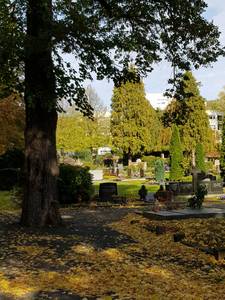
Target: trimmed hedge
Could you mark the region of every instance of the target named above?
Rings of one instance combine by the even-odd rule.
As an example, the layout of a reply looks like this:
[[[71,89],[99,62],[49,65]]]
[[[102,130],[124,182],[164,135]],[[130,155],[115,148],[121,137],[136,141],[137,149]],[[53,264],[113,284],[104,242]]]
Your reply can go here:
[[[89,168],[85,167],[61,164],[59,167],[59,176],[58,180],[59,196],[59,200],[60,204],[69,204],[76,203],[82,201],[89,201],[94,191],[92,183],[92,176],[89,172]]]

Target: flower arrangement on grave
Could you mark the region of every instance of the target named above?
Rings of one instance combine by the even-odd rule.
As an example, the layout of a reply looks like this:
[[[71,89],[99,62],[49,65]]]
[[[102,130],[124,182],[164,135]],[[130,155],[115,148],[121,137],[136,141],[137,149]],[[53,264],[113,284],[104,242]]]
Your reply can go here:
[[[191,208],[195,208],[200,209],[202,206],[205,196],[206,194],[207,196],[207,189],[205,185],[199,185],[197,188],[197,190],[194,196],[190,198],[189,199],[188,201],[189,205],[187,205]]]

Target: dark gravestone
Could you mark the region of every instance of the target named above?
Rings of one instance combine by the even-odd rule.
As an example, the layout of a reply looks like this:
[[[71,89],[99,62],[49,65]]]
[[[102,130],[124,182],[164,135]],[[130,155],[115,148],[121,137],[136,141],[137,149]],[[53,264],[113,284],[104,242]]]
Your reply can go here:
[[[112,201],[113,199],[113,195],[118,195],[117,184],[118,183],[110,183],[106,182],[108,183],[101,183],[99,187],[99,195],[100,201]]]
[[[222,195],[223,191],[223,183],[221,182],[212,181],[211,184],[211,192],[217,194],[217,193],[221,193]]]
[[[174,194],[178,194],[179,192],[179,183],[177,182],[170,182],[169,185],[169,191],[170,189],[173,193],[174,191]]]
[[[186,195],[192,194],[193,192],[193,184],[190,182],[183,182],[179,183],[179,194]]]
[[[198,184],[205,185],[207,190],[208,194],[223,194],[223,182],[211,181],[200,181],[202,182],[198,182],[200,183]]]
[[[202,185],[206,187],[207,193],[210,194],[211,192],[211,182],[209,181],[202,181],[198,182],[198,185]]]

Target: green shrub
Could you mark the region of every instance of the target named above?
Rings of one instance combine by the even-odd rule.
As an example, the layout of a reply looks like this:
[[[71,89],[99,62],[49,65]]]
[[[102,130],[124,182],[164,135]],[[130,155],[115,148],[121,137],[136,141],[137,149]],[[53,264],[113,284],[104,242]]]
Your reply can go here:
[[[58,181],[59,195],[59,202],[62,204],[70,204],[82,201],[89,201],[93,192],[92,180],[92,176],[89,172],[89,168],[78,166],[74,166],[61,164],[59,168],[59,177]]]
[[[207,189],[205,185],[199,185],[197,188],[197,190],[194,196],[192,197],[188,200],[189,206],[191,208],[196,208],[200,209],[202,206],[205,196],[206,194],[207,196]]]
[[[196,146],[196,168],[201,171],[204,172],[206,172],[205,158],[205,154],[203,145],[200,143],[199,142]]]
[[[20,171],[19,169],[11,168],[7,168],[5,169],[0,169],[0,190],[4,191],[10,190],[15,186],[19,184],[20,180]]]
[[[143,156],[142,159],[143,162],[147,162],[147,167],[150,168],[154,168],[155,166],[155,162],[160,159],[161,159],[161,158],[153,156]]]
[[[84,149],[84,150],[77,152],[76,152],[73,154],[73,158],[79,158],[80,160],[88,162],[92,161],[92,154],[90,149]]]
[[[0,169],[13,169],[22,168],[24,164],[24,153],[22,150],[18,149],[10,149],[2,155],[0,157]]]
[[[183,155],[182,146],[180,137],[179,128],[175,125],[173,125],[172,128],[172,134],[170,144],[170,155],[171,159],[170,178],[172,180],[181,180],[181,179],[183,176],[183,167],[182,169]]]
[[[14,200],[12,196],[12,191],[0,191],[0,211],[5,211],[3,210],[11,211],[17,209],[21,208],[20,207]]]
[[[159,182],[164,180],[164,164],[162,159],[157,159],[155,162],[155,178],[157,182]]]

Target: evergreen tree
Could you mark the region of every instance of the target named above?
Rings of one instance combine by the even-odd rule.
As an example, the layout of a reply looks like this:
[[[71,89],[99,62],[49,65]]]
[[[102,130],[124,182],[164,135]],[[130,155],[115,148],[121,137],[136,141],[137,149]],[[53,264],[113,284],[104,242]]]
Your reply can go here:
[[[181,113],[180,118],[184,120],[181,122],[180,131],[184,148],[184,150],[190,153],[194,151],[197,144],[200,143],[207,147],[210,142],[210,132],[209,122],[205,107],[205,101],[203,97],[201,97],[198,85],[194,77],[191,72],[186,72],[183,77],[181,84],[181,92],[180,90],[181,98]]]
[[[206,150],[211,148],[212,131],[210,129],[208,117],[206,111],[204,98],[200,94],[198,84],[196,80],[190,71],[186,71],[183,75],[176,92],[176,100],[173,100],[168,107],[166,112],[164,116],[164,125],[168,125],[175,124],[179,126],[180,134],[185,154],[189,161],[192,166],[195,166],[195,149],[197,144],[201,143]]]
[[[164,163],[162,159],[157,159],[155,162],[155,177],[156,181],[160,183],[160,182],[164,180]]]
[[[222,141],[220,151],[220,166],[221,176],[224,182],[225,180],[225,117],[223,121],[222,136]]]
[[[112,142],[115,148],[119,149],[123,152],[125,164],[134,156],[142,154],[143,152],[153,150],[156,145],[159,134],[160,123],[154,110],[145,96],[144,85],[141,81],[135,82],[128,81],[114,88],[112,100],[111,127]]]
[[[170,145],[170,156],[171,160],[170,165],[171,163],[170,174],[170,179],[173,180],[179,180],[182,178],[183,174],[182,162],[183,156],[182,146],[181,144],[179,130],[177,126],[173,124],[172,129],[172,135]]]
[[[203,145],[200,143],[199,142],[196,146],[195,154],[197,155],[195,156],[196,162],[196,168],[201,171],[204,172],[206,171],[205,158],[205,154]]]

